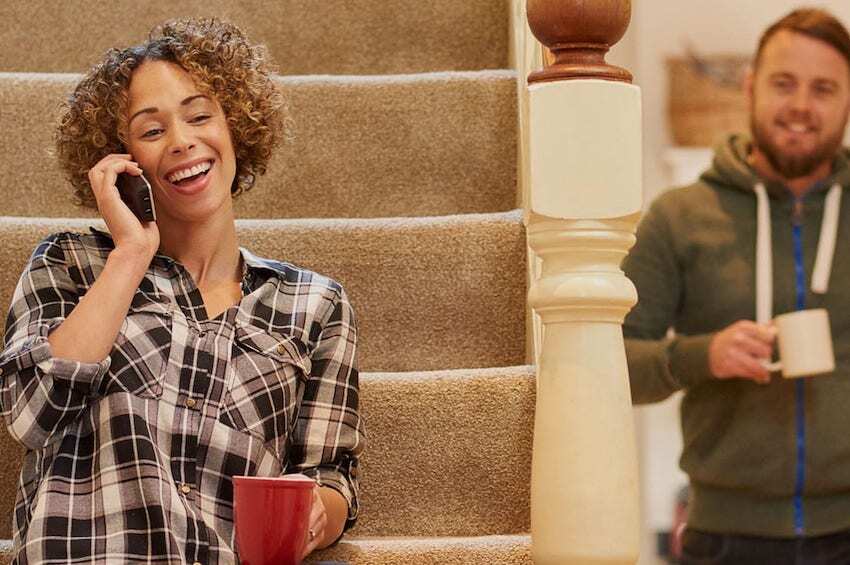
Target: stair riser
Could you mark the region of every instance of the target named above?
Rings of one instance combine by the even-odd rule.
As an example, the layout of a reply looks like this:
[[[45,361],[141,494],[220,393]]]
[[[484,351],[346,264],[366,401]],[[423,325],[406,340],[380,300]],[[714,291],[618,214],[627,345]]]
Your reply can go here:
[[[363,518],[352,532],[355,536],[475,536],[493,534],[513,534],[529,531],[530,474],[535,401],[535,382],[531,366],[515,368],[463,371],[425,376],[400,374],[389,376],[365,375],[361,386],[368,445],[363,458],[362,490]]]
[[[253,190],[236,200],[237,215],[247,218],[346,217],[420,216],[503,211],[516,207],[516,123],[515,74],[506,71],[478,73],[447,73],[387,78],[288,77],[276,79],[290,106],[286,140],[273,157],[266,175],[259,178]],[[0,127],[4,133],[0,141],[0,189],[5,196],[0,212],[5,215],[43,217],[92,217],[95,211],[75,206],[70,189],[53,154],[53,137],[60,104],[79,81],[80,75],[0,73]]]
[[[463,216],[430,219],[239,221],[239,243],[260,256],[286,261],[320,272],[341,282],[349,294],[358,318],[359,358],[363,370],[405,371],[469,367],[509,366],[525,362],[525,236],[518,212],[500,214]],[[0,307],[5,314],[19,275],[34,248],[49,233],[68,230],[87,233],[89,225],[104,226],[98,221],[0,218],[0,239],[5,242],[0,257],[7,268],[0,272]]]
[[[253,41],[265,43],[281,72],[289,74],[373,74],[502,68],[508,67],[509,2],[489,0],[446,0],[387,2],[378,0],[305,2],[301,0],[283,0],[276,2],[213,0],[189,0],[178,3],[162,0],[141,3],[132,0],[102,1],[74,0],[44,3],[21,0],[8,0],[0,5],[0,21],[16,23],[6,27],[0,37],[0,71],[81,72],[97,61],[108,48],[129,46],[143,41],[152,27],[170,18],[188,16],[217,16],[238,24]]]
[[[529,532],[530,469],[535,391],[533,368],[521,366],[498,369],[483,369],[427,373],[363,374],[361,380],[361,407],[367,430],[367,448],[361,464],[361,517],[351,535],[358,536],[472,536]],[[10,520],[22,451],[3,430],[0,434],[0,452],[5,455],[0,471],[0,539],[10,536]]]

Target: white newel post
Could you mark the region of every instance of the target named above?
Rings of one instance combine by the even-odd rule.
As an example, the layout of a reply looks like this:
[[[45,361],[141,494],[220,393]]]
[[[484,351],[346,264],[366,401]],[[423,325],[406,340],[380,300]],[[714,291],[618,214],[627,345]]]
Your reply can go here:
[[[640,93],[627,71],[605,64],[604,52],[624,35],[630,16],[629,0],[527,0],[528,22],[536,37],[553,52],[555,62],[529,76],[529,134],[530,192],[526,217],[529,245],[543,261],[542,275],[531,285],[529,301],[543,322],[543,343],[539,358],[531,494],[532,549],[535,564],[635,564],[639,549],[639,497],[636,448],[622,332],[622,320],[637,299],[634,287],[618,266],[634,241],[634,232],[641,208],[641,120]]]

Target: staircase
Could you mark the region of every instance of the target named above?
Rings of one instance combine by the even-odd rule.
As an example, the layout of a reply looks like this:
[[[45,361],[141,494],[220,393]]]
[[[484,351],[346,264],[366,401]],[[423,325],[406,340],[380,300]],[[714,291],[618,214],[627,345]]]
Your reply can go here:
[[[253,40],[266,43],[281,73],[277,79],[289,102],[292,119],[287,140],[256,187],[236,200],[240,244],[263,256],[283,259],[334,277],[348,290],[359,320],[362,407],[369,441],[362,462],[362,510],[359,522],[338,545],[315,555],[315,561],[342,561],[357,565],[530,563],[529,484],[535,397],[534,368],[526,365],[527,244],[517,187],[517,75],[509,69],[510,0],[348,0],[255,2],[230,0],[154,1],[8,1],[0,5],[0,22],[15,22],[0,32],[0,237],[0,307],[5,311],[18,276],[36,243],[50,232],[103,225],[90,210],[77,207],[51,153],[54,121],[59,101],[106,48],[137,43],[156,22],[183,15],[217,15],[239,24]],[[10,518],[21,450],[0,431],[0,538],[11,537]],[[8,543],[0,551],[0,565],[10,558]]]

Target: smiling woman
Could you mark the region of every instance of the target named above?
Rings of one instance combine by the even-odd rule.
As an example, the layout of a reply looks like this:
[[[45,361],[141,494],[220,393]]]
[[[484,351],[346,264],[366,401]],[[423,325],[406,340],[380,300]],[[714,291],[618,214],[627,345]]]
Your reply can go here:
[[[0,410],[12,435],[28,449],[19,484],[14,521],[16,563],[115,561],[233,563],[238,559],[234,545],[233,476],[302,474],[316,481],[304,554],[335,542],[358,515],[357,467],[364,440],[359,410],[355,317],[344,290],[333,280],[286,263],[259,258],[237,245],[232,196],[253,186],[281,136],[281,99],[271,80],[263,48],[251,44],[236,27],[216,20],[190,20],[165,23],[143,45],[111,52],[84,77],[68,100],[57,134],[58,154],[81,202],[98,207],[109,233],[49,235],[35,250],[12,299],[0,367]],[[120,174],[146,176],[157,212],[155,223],[138,219],[121,198],[115,184]]]

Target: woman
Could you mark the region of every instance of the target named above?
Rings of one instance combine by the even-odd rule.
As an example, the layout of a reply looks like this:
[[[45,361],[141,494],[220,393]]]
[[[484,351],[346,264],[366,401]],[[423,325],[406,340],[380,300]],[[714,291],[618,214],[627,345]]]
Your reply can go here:
[[[364,442],[359,411],[353,311],[342,288],[334,281],[291,265],[258,258],[237,245],[231,196],[249,188],[262,172],[281,133],[280,96],[270,79],[263,49],[250,44],[235,26],[212,20],[188,20],[165,23],[140,47],[112,51],[84,77],[68,101],[57,135],[58,153],[80,200],[98,208],[110,232],[52,234],[37,247],[15,291],[7,324],[6,347],[0,359],[0,404],[11,434],[28,448],[19,485],[14,521],[17,563],[79,562],[234,563],[232,476],[302,473],[317,480],[306,553],[333,543],[357,517],[357,463]],[[152,186],[157,222],[140,222],[120,198],[115,185],[118,174],[143,174]]]

